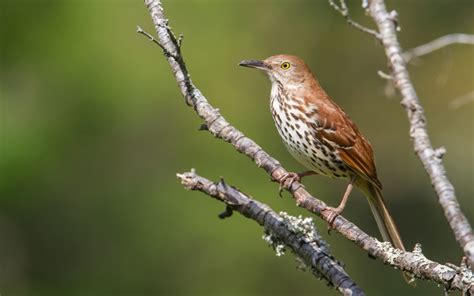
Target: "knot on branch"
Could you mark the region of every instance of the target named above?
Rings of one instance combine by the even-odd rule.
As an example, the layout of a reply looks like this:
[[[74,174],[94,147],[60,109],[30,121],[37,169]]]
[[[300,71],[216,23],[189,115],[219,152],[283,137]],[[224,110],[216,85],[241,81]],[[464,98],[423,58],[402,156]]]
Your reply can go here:
[[[434,156],[439,159],[442,159],[446,152],[446,148],[443,146],[441,147],[440,147],[434,150]]]
[[[401,31],[401,27],[399,25],[399,16],[397,12],[398,11],[392,10],[393,11],[389,12],[389,18],[393,23],[396,30],[397,31]]]

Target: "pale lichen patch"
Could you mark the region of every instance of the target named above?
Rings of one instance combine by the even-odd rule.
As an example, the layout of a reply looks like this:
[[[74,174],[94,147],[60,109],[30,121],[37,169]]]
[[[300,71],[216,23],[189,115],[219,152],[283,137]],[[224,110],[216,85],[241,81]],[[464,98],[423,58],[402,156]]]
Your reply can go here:
[[[325,246],[320,245],[322,240],[315,226],[312,218],[308,217],[303,217],[300,215],[296,217],[290,215],[285,212],[280,212],[279,215],[283,218],[283,222],[285,223],[289,230],[296,234],[302,235],[300,236],[305,242],[315,246],[326,249],[330,246],[324,245]]]
[[[275,250],[276,256],[280,257],[280,256],[284,255],[286,251],[284,242],[280,240],[277,236],[272,234],[273,233],[265,233],[262,237],[263,240],[267,242],[267,244],[273,248]]]

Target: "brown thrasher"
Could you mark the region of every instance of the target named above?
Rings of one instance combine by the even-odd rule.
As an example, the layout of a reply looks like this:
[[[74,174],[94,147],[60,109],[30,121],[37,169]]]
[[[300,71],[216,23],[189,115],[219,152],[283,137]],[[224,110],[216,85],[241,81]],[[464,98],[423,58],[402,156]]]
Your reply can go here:
[[[381,192],[382,186],[377,177],[372,148],[370,144],[359,131],[357,127],[341,108],[328,96],[304,61],[296,56],[286,55],[275,55],[262,61],[254,60],[244,60],[238,65],[259,69],[267,73],[272,83],[270,101],[270,106],[275,124],[285,145],[294,158],[310,170],[303,173],[289,173],[285,178],[285,182],[293,182],[304,176],[312,174],[319,174],[334,178],[343,178],[349,180],[349,184],[338,207],[326,209],[331,212],[332,221],[342,212],[354,185],[362,191],[367,198],[378,227],[384,240],[390,242],[398,249],[405,250],[397,228],[386,206]]]

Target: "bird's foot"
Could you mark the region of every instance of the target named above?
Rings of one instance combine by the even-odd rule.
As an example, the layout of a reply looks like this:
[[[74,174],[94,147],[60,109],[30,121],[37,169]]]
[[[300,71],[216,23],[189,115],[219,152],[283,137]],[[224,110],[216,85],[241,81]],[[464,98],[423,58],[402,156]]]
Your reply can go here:
[[[328,232],[330,232],[330,230],[334,229],[334,222],[337,217],[343,212],[343,208],[338,207],[336,208],[330,207],[326,207],[323,211],[322,209],[322,214],[325,219],[328,223]]]
[[[291,188],[294,182],[299,182],[303,177],[311,175],[316,175],[317,173],[313,171],[303,171],[305,172],[298,173],[292,172],[288,172],[280,179],[279,184],[280,182],[279,191],[279,196],[282,197],[282,192],[284,188]]]
[[[288,172],[280,179],[279,184],[280,182],[279,189],[279,196],[282,197],[282,192],[284,188],[291,188],[294,182],[299,182],[301,179],[301,174],[292,172]]]

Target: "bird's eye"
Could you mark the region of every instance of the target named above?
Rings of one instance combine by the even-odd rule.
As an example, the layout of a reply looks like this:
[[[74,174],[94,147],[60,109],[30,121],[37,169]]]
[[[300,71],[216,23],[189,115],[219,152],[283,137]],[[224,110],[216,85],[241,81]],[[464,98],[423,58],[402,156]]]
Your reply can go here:
[[[291,66],[289,62],[284,62],[281,64],[281,68],[284,70],[288,70]]]

